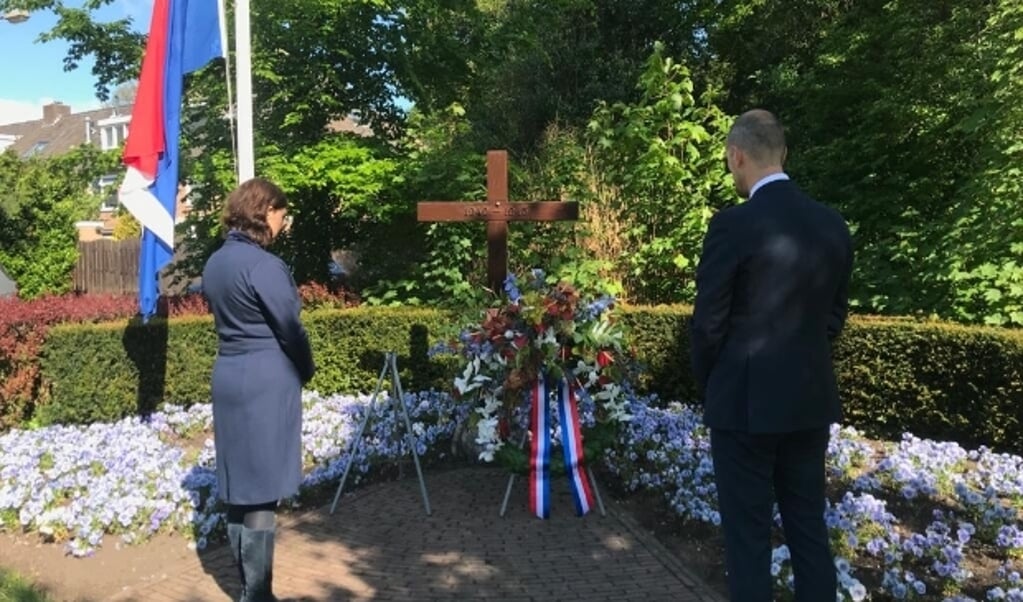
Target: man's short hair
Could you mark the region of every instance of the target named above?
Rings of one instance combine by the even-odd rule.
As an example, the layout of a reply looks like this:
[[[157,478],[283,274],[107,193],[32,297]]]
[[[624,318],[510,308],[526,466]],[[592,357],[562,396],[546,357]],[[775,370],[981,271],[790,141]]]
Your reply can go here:
[[[780,163],[784,156],[786,146],[783,127],[779,120],[770,112],[760,109],[754,109],[743,114],[735,121],[727,137],[727,145],[740,147],[757,165],[764,165],[772,163]]]

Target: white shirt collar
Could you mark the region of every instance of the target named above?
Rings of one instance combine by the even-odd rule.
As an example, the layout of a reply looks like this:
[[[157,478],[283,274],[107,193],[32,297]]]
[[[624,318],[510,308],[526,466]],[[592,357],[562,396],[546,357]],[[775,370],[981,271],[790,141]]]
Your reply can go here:
[[[765,185],[776,181],[789,180],[789,176],[783,172],[778,172],[764,177],[755,183],[750,190],[749,198],[752,199],[758,190]]]

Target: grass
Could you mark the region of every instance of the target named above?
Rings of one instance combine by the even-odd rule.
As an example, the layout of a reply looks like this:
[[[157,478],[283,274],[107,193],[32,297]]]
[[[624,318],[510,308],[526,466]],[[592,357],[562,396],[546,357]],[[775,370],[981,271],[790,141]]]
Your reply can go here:
[[[50,598],[38,589],[18,576],[5,569],[0,568],[0,602],[51,602]]]

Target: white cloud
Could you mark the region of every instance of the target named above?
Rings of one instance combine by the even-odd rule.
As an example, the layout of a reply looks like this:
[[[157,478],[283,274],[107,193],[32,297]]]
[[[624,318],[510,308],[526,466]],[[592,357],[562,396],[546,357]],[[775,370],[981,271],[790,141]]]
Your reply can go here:
[[[42,107],[54,101],[50,98],[42,98],[35,102],[22,101],[0,98],[0,125],[34,120],[42,118],[43,111]],[[101,104],[96,99],[80,102],[68,102],[74,113],[100,108]]]

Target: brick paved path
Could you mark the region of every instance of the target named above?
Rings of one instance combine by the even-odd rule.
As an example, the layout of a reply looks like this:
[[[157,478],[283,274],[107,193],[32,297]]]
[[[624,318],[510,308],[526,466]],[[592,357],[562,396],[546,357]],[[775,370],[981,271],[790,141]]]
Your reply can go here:
[[[328,506],[281,518],[275,564],[275,593],[280,597],[306,601],[337,600],[399,600],[606,601],[681,602],[722,600],[696,579],[670,553],[604,496],[609,515],[602,517],[597,511],[581,519],[574,515],[564,478],[553,481],[551,518],[545,522],[528,515],[525,480],[517,479],[506,517],[497,516],[507,477],[497,469],[461,468],[425,474],[433,515],[425,516],[416,479],[373,485],[343,498],[332,517]],[[167,570],[168,578],[138,590],[126,590],[111,600],[130,601],[228,602],[236,595],[236,573],[228,549],[221,548]]]

